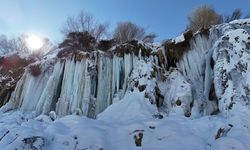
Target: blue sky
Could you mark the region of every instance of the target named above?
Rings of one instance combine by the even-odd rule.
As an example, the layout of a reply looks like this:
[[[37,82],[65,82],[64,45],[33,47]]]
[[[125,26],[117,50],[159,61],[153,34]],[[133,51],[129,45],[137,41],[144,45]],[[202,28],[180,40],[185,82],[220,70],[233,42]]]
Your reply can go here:
[[[185,29],[188,23],[187,20],[187,16],[191,11],[194,8],[202,4],[211,4],[219,14],[228,14],[236,8],[240,8],[244,14],[250,13],[250,0],[0,0],[0,34],[5,34],[9,36],[12,36],[23,33],[34,34],[38,34],[42,36],[50,38],[54,42],[59,42],[62,40],[62,36],[60,32],[60,29],[68,16],[72,15],[76,15],[82,10],[90,13],[95,16],[95,18],[101,22],[106,22],[110,24],[111,32],[118,21],[131,21],[146,28],[148,32],[155,32],[158,36],[157,40],[161,40],[177,36]]]

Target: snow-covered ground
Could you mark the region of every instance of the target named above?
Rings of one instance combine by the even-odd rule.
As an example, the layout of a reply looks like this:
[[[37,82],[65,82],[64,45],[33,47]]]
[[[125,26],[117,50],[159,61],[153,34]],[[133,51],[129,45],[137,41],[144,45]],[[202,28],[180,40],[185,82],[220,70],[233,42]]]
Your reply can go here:
[[[198,118],[187,117],[181,116],[177,113],[172,113],[168,116],[161,117],[157,117],[157,109],[148,100],[144,98],[144,93],[137,90],[126,94],[123,99],[115,103],[109,107],[103,112],[97,116],[97,119],[92,119],[82,116],[70,115],[55,119],[55,115],[46,116],[42,115],[36,117],[35,113],[27,113],[19,111],[11,111],[0,115],[0,149],[6,150],[11,149],[23,150],[30,149],[35,150],[39,149],[52,150],[56,149],[67,150],[147,150],[162,150],[166,149],[179,150],[248,150],[250,146],[250,113],[248,108],[242,107],[239,111],[235,112],[222,113],[215,116],[206,116]]]
[[[155,111],[149,103],[143,101],[141,93],[137,92],[132,92],[121,101],[116,103],[100,114],[96,120],[81,116],[71,115],[63,117],[54,121],[49,116],[41,115],[36,117],[30,113],[24,113],[20,111],[13,111],[6,113],[0,115],[0,149],[8,150],[15,149],[21,150],[24,149],[48,149],[73,150],[77,149],[92,150],[151,150],[161,150],[165,149],[180,150],[239,150],[247,150],[250,146],[250,115],[247,111],[243,113],[212,116],[207,116],[195,119],[172,115],[159,119],[152,116]]]

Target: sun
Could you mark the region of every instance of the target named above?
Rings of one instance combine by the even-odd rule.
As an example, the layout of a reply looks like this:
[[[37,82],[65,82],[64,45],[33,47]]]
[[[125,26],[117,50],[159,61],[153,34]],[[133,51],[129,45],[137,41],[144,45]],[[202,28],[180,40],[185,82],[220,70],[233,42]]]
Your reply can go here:
[[[42,47],[44,44],[43,40],[39,37],[35,35],[31,35],[27,37],[26,42],[28,47],[31,51],[35,51],[41,48],[42,48]]]

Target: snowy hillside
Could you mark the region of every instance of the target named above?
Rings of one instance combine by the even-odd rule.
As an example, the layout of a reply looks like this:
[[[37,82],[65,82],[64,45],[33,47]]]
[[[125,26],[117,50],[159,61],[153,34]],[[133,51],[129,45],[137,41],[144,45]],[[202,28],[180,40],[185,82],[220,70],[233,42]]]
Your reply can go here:
[[[232,149],[245,150],[250,149],[250,63],[250,20],[246,19],[215,26],[208,30],[202,30],[194,34],[188,31],[175,39],[167,41],[161,45],[157,44],[150,44],[134,41],[115,46],[106,51],[97,50],[89,52],[84,52],[80,50],[71,50],[67,48],[62,48],[38,61],[34,60],[18,64],[26,64],[20,66],[21,72],[7,74],[12,71],[15,65],[11,65],[6,68],[6,56],[0,59],[0,68],[1,72],[0,81],[1,88],[0,92],[0,149],[58,149],[111,150],[143,149],[205,150],[218,150]],[[5,79],[14,77],[11,89]]]

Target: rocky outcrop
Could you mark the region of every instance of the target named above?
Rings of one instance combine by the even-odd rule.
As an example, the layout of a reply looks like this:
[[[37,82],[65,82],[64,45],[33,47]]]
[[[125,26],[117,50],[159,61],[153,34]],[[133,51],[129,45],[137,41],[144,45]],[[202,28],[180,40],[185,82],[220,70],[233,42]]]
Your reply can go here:
[[[193,34],[187,32],[183,33],[180,37],[170,40],[165,43],[165,48],[169,71],[171,67],[178,68],[181,73],[187,80],[191,84],[193,104],[192,111],[192,115],[196,116],[212,114],[215,114],[219,111],[223,112],[226,110],[232,109],[234,104],[238,103],[244,106],[248,106],[249,102],[249,78],[248,80],[249,72],[249,41],[250,39],[249,34],[250,28],[249,19],[245,19],[215,26],[208,30],[203,30]]]
[[[227,26],[223,25],[216,27],[219,30],[227,28],[222,35],[215,44],[214,47],[213,59],[215,63],[214,69],[214,73],[215,79],[214,77],[215,88],[216,94],[219,100],[220,111],[226,111],[234,109],[238,109],[242,106],[250,108],[250,74],[250,21],[245,20],[247,21],[240,23],[236,23],[230,22]]]
[[[172,67],[176,67],[176,64],[181,58],[184,54],[186,52],[190,49],[190,45],[189,42],[193,36],[193,35],[192,31],[189,30],[184,33],[179,37],[178,38],[169,40],[164,43],[165,51],[166,52],[168,68]]]

